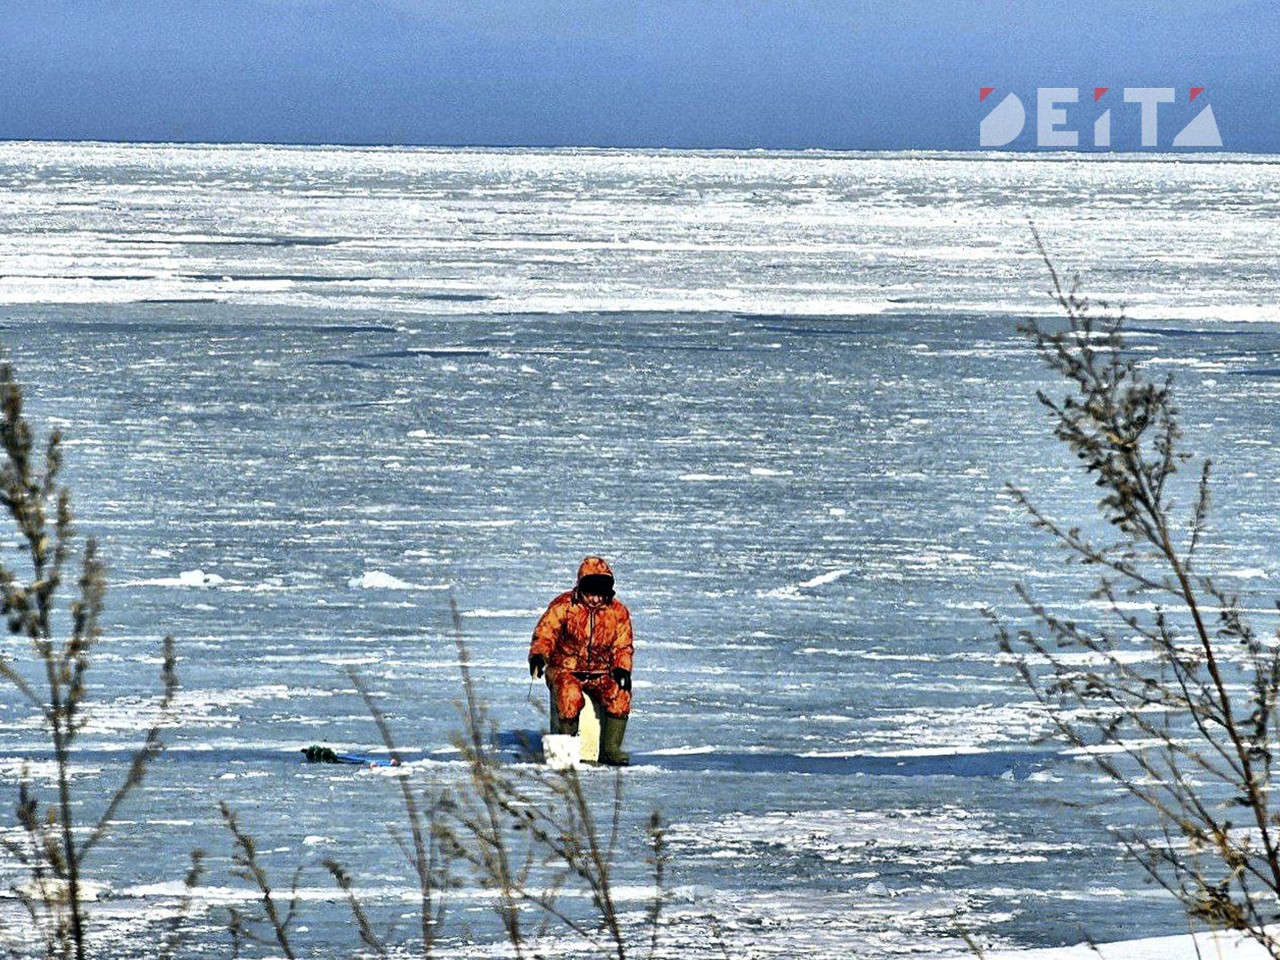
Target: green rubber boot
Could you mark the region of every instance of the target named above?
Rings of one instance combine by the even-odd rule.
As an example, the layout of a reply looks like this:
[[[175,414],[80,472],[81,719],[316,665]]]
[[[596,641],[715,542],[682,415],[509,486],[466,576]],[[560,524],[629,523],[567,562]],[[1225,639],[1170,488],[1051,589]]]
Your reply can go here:
[[[607,765],[616,766],[627,766],[630,762],[629,755],[621,751],[621,747],[627,725],[628,717],[603,714],[601,718],[600,745],[599,763]]]
[[[579,718],[575,717],[571,720],[565,720],[560,717],[556,705],[555,693],[551,693],[549,704],[549,732],[553,735],[566,735],[577,736],[579,732]]]

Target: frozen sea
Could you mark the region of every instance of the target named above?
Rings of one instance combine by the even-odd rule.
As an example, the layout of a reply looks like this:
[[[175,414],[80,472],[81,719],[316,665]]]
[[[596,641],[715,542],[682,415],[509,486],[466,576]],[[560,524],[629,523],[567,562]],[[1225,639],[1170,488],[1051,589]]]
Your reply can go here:
[[[544,692],[530,685],[523,658],[535,618],[588,552],[611,560],[639,636],[618,887],[637,917],[649,892],[641,826],[656,806],[669,823],[672,855],[663,948],[677,955],[785,956],[884,958],[962,953],[961,931],[1010,949],[1185,933],[1185,920],[1121,855],[1105,829],[1137,815],[1051,741],[994,642],[982,608],[1018,613],[1010,585],[1021,580],[1080,617],[1086,588],[1001,492],[1015,480],[1063,516],[1086,517],[1089,491],[1053,443],[1033,395],[1046,379],[1014,329],[1020,317],[1053,313],[1028,218],[1065,271],[1080,271],[1089,291],[1127,304],[1135,347],[1152,372],[1175,374],[1191,447],[1218,458],[1212,563],[1268,617],[1280,544],[1280,166],[1270,158],[380,149],[0,143],[0,336],[39,426],[63,428],[81,530],[99,537],[111,569],[108,626],[93,675],[98,702],[77,763],[79,789],[100,798],[155,704],[159,639],[176,636],[183,684],[167,752],[91,863],[112,956],[150,955],[144,929],[171,908],[193,846],[210,853],[194,951],[228,956],[223,907],[250,899],[231,871],[216,800],[236,806],[282,884],[301,865],[300,952],[347,957],[360,945],[319,859],[346,861],[381,919],[405,913],[413,884],[384,824],[396,816],[396,785],[376,771],[300,764],[300,746],[374,747],[378,736],[343,670],[354,665],[375,692],[425,784],[458,775],[448,750],[459,690],[448,600],[459,604],[480,690],[502,732],[538,728]],[[50,770],[38,723],[8,689],[0,695],[0,789],[11,793],[24,762],[41,783]],[[456,891],[443,946],[470,955],[495,935],[479,890]],[[607,800],[609,775],[591,771],[589,787]]]

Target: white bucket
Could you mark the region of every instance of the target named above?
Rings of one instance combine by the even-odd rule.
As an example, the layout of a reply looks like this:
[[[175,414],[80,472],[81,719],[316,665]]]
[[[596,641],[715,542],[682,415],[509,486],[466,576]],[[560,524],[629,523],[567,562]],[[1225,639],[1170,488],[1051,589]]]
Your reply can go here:
[[[566,770],[580,765],[580,748],[581,742],[577,736],[559,735],[548,735],[543,736],[542,741],[543,753],[547,765],[556,770]]]
[[[600,737],[600,722],[595,703],[590,696],[584,698],[584,704],[579,717],[578,738],[579,744],[577,758],[579,763],[594,763],[598,761]],[[555,698],[553,694],[550,703],[550,710],[553,717],[556,712]]]
[[[587,696],[579,720],[579,757],[581,761],[588,763],[598,762],[600,738],[600,725],[594,702]]]

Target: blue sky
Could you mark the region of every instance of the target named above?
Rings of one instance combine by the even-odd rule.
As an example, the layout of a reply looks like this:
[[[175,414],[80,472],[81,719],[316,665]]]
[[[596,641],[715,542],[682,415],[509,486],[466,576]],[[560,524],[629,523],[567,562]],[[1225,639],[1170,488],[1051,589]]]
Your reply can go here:
[[[1174,86],[1180,102],[1162,109],[1162,139],[1167,140],[1196,112],[1186,100],[1189,86],[1203,86],[1213,106],[1227,149],[1280,152],[1280,17],[1273,0],[1215,3],[1149,0],[953,0],[433,0],[0,0],[0,138],[371,143],[884,149],[976,149],[979,120],[996,99],[978,103],[980,85],[1018,93],[1032,109],[1037,86],[1078,86],[1087,102],[1093,86]],[[1115,146],[1137,145],[1137,109],[1115,98]],[[1089,101],[1068,112],[1071,124],[1087,132],[1097,111]],[[1032,146],[1033,117],[1017,146]]]

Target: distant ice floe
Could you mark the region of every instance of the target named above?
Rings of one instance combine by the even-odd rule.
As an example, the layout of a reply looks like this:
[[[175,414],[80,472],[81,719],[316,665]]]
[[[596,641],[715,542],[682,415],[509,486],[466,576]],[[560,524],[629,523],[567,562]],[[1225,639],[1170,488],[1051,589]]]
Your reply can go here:
[[[600,312],[731,312],[778,317],[1009,315],[1056,313],[1040,282],[1025,282],[1023,234],[1010,226],[1030,204],[1051,236],[1055,255],[1084,274],[1114,278],[1100,294],[1126,302],[1131,318],[1242,323],[1275,321],[1275,270],[1255,269],[1247,291],[1235,279],[1254,263],[1245,237],[1266,229],[1275,207],[1252,160],[1220,155],[1192,168],[1183,157],[1065,164],[1054,158],[907,152],[840,156],[757,152],[659,155],[651,152],[343,150],[320,148],[123,147],[113,144],[12,143],[0,146],[0,159],[25,187],[8,192],[14,222],[4,241],[0,303],[222,303],[269,308],[449,315]],[[140,201],[165,213],[144,228],[126,229],[118,214]],[[320,247],[343,251],[322,267],[295,262],[296,254]],[[373,177],[387,202],[375,211],[364,203]],[[422,190],[422,183],[468,182],[468,191]],[[574,182],[582,205],[566,210],[560,190]],[[305,227],[291,218],[302,197],[314,210]],[[414,223],[390,244],[378,225]],[[1197,267],[1196,291],[1170,280]],[[395,270],[407,256],[438,271]],[[84,179],[61,180],[49,170],[89,170]],[[1072,227],[1099,221],[1116,225],[1107,234]],[[1150,269],[1147,250],[1159,251],[1159,269]],[[1131,263],[1119,276],[1106,264]]]
[[[803,582],[760,592],[760,596],[782,599],[797,600],[804,598],[802,591],[817,588],[837,581],[853,573],[853,568],[839,568],[815,576]]]
[[[410,591],[441,591],[450,589],[448,584],[437,585],[414,584],[382,571],[373,570],[364,572],[360,577],[353,577],[348,580],[348,587],[355,589],[368,589]]]
[[[798,585],[799,589],[811,588],[834,582],[848,575],[853,572],[851,568],[830,571],[816,576]]]
[[[183,571],[176,576],[137,580],[124,582],[121,586],[151,586],[185,588],[209,588],[221,586],[227,583],[226,579],[217,574],[208,573],[199,568],[191,570]]]
[[[1265,569],[1258,567],[1252,567],[1232,570],[1226,570],[1222,572],[1222,576],[1240,579],[1260,579],[1268,577],[1268,573]]]
[[[706,483],[734,481],[745,477],[764,478],[782,478],[794,476],[794,472],[789,470],[782,470],[766,467],[751,467],[745,474],[740,475],[717,473],[690,472],[679,475],[678,480],[685,482],[699,482]]]
[[[31,782],[46,784],[56,784],[58,777],[58,768],[55,760],[33,759],[25,757],[0,756],[0,780],[15,784],[24,776]],[[96,776],[102,772],[101,766],[92,764],[74,763],[69,767],[71,777]],[[43,727],[24,723],[23,727],[38,729],[43,733]]]
[[[45,903],[58,902],[65,902],[69,894],[67,881],[49,877],[45,877],[19,884],[14,888],[21,896]],[[111,895],[110,885],[80,879],[78,886],[81,898],[89,902],[96,902]]]

